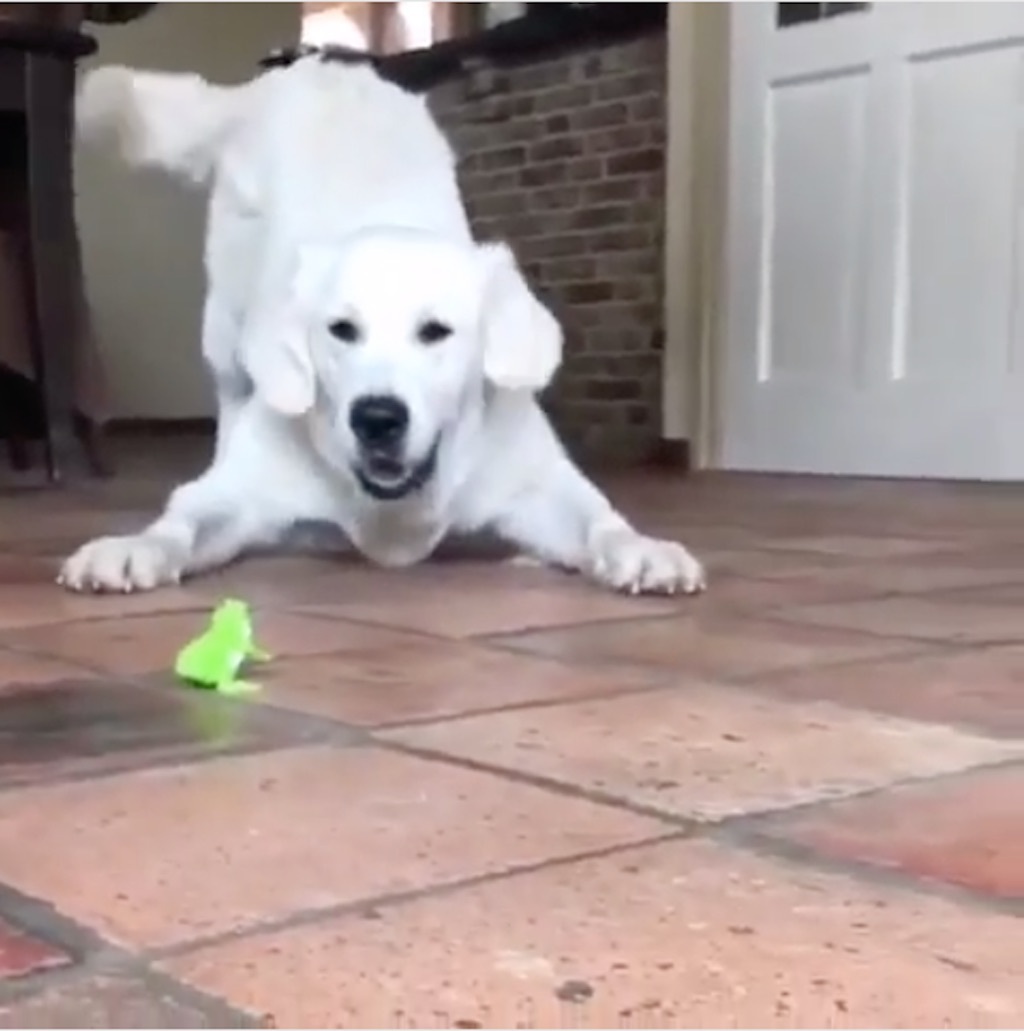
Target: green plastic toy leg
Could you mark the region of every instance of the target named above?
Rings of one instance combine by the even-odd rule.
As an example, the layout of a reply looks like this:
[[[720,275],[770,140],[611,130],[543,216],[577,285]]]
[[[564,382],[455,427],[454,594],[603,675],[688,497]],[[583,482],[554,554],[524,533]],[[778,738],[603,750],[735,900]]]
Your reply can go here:
[[[260,691],[259,685],[248,681],[238,680],[230,680],[217,685],[216,692],[229,696],[239,696],[251,694]]]

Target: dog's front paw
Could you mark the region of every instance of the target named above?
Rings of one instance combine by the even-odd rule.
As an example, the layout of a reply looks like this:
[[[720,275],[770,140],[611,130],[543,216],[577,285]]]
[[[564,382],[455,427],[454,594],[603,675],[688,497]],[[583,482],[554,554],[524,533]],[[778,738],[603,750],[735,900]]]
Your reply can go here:
[[[128,536],[113,536],[96,539],[83,546],[65,561],[58,577],[58,583],[73,591],[93,593],[147,591],[162,585],[179,583],[182,571],[182,563],[171,544],[161,538],[141,534]]]
[[[685,547],[675,542],[646,537],[628,530],[616,530],[598,535],[593,543],[593,571],[598,580],[617,590],[635,594],[695,594],[706,588],[706,577],[702,565]]]

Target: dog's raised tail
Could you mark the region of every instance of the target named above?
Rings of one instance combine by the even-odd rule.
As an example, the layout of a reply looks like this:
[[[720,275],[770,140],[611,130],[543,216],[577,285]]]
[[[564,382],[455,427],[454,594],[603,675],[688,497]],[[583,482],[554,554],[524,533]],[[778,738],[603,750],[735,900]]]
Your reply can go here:
[[[141,71],[119,66],[106,66],[94,70],[84,77],[76,102],[76,134],[84,141],[112,139],[124,160],[134,166],[157,168],[200,184],[211,176],[225,141],[242,116],[247,86],[227,87],[210,83],[198,75]]]

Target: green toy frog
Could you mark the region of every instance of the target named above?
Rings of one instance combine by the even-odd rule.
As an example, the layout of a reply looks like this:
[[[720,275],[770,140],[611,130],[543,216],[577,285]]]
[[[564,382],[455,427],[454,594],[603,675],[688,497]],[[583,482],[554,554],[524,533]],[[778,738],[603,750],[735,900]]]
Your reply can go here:
[[[254,644],[252,623],[249,607],[245,602],[235,599],[226,599],[217,606],[207,630],[189,643],[179,652],[175,664],[175,675],[193,685],[226,694],[239,694],[251,692],[258,689],[256,685],[236,678],[246,660],[267,661],[272,657]]]

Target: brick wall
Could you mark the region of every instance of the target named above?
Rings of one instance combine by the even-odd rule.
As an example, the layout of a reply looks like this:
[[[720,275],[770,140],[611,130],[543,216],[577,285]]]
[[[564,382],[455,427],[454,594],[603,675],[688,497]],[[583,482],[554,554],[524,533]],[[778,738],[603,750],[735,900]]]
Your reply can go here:
[[[616,461],[635,461],[651,457],[660,436],[660,396],[662,329],[666,47],[663,33],[507,69],[487,70],[440,86],[431,101],[461,160],[460,177],[478,236],[509,240],[536,289],[561,319],[567,334],[566,362],[545,402],[566,442],[580,456]]]

